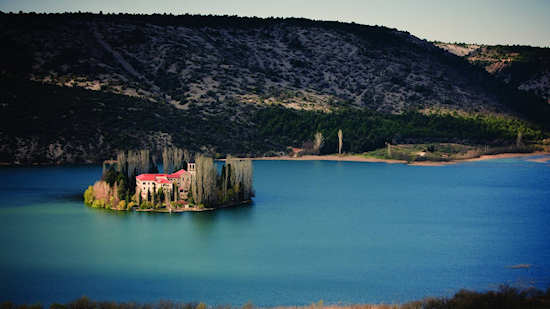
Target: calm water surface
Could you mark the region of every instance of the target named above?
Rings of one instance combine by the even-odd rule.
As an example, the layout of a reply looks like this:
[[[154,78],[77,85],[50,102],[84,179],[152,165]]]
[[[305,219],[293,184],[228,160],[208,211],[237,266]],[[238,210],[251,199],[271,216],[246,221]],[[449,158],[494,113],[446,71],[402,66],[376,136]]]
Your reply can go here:
[[[123,213],[88,208],[81,203],[82,191],[101,175],[101,167],[0,168],[0,299],[18,302],[63,302],[85,295],[97,300],[138,301],[156,301],[160,299],[239,305],[250,301],[257,305],[302,305],[323,299],[326,303],[356,303],[401,302],[431,296],[449,295],[461,288],[482,290],[494,288],[503,283],[544,288],[550,285],[550,165],[519,159],[504,159],[436,167],[417,167],[379,163],[264,161],[254,162],[256,197],[253,205],[210,213],[158,214]],[[512,269],[510,265],[531,264],[530,269]]]

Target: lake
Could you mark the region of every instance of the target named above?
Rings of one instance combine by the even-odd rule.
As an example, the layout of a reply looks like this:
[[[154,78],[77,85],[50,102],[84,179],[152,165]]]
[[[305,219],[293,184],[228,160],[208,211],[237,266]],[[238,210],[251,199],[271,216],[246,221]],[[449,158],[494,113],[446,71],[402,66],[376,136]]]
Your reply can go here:
[[[0,168],[0,240],[3,246],[0,256],[0,300],[31,303],[65,302],[84,295],[97,300],[153,302],[163,299],[178,301],[202,301],[211,305],[222,304],[241,305],[249,301],[256,305],[303,305],[322,300],[326,303],[395,303],[435,296],[451,295],[462,288],[484,290],[497,288],[501,284],[547,288],[550,283],[550,164],[529,162],[525,157],[464,163],[438,167],[424,167],[399,164],[316,161],[254,161],[254,183],[256,194],[253,205],[207,213],[160,214],[122,213],[86,207],[80,199],[85,188],[101,176],[99,166]],[[519,264],[531,264],[529,268],[512,268]]]

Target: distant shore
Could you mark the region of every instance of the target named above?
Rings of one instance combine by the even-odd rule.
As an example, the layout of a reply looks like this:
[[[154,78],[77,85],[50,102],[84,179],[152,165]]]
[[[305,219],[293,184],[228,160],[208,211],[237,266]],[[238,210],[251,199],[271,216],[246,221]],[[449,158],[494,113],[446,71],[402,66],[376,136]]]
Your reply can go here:
[[[478,157],[463,159],[455,159],[447,161],[415,161],[409,162],[405,160],[389,159],[385,159],[368,156],[361,154],[349,154],[339,155],[335,154],[327,155],[305,155],[296,157],[287,155],[283,156],[258,157],[244,158],[240,159],[261,160],[299,161],[330,161],[353,162],[366,162],[377,163],[400,164],[406,164],[414,166],[439,166],[450,165],[465,162],[469,162],[496,159],[537,156],[546,156],[550,155],[550,151],[535,151],[537,152],[519,153],[503,153],[488,155],[482,155]],[[34,163],[29,165],[21,164],[16,164],[9,162],[0,162],[0,166],[5,167],[30,166],[58,166],[62,165],[47,163]],[[529,159],[530,162],[546,163],[550,163],[550,158],[542,157],[544,158],[539,158]],[[225,161],[225,159],[217,159],[217,161]],[[84,163],[87,164],[96,164],[94,163]]]
[[[427,161],[413,162],[409,165],[418,166],[438,166],[455,164],[463,162],[471,162],[488,160],[509,158],[524,157],[539,156],[546,155],[550,155],[550,152],[533,152],[531,153],[506,153],[490,155],[483,155],[479,157],[460,160],[454,160],[441,162],[431,161]],[[528,161],[543,163],[548,160],[533,159]]]
[[[285,156],[263,157],[249,158],[252,160],[260,160],[305,161],[330,161],[353,162],[378,162],[392,164],[407,164],[413,166],[441,166],[455,164],[463,162],[469,162],[487,160],[508,158],[550,155],[550,152],[534,152],[530,153],[506,153],[490,155],[483,155],[479,157],[460,160],[440,161],[420,161],[410,162],[403,160],[387,159],[375,158],[357,154],[353,155],[306,155],[297,157]],[[545,163],[549,161],[550,159],[546,159],[534,159],[528,161]]]
[[[407,161],[401,160],[387,159],[383,159],[371,157],[367,157],[362,155],[305,155],[297,157],[287,156],[261,157],[249,158],[252,160],[287,160],[294,161],[292,160],[301,161],[333,161],[356,162],[380,162],[394,164],[398,164],[407,163]]]

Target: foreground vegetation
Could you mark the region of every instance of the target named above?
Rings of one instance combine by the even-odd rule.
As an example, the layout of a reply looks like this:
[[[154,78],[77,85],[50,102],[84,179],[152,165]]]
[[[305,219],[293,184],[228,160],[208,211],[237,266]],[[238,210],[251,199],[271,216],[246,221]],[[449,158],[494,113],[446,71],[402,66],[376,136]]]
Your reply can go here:
[[[532,288],[528,289],[519,289],[506,286],[501,286],[497,291],[479,292],[464,290],[459,291],[452,297],[427,298],[423,300],[410,302],[405,304],[397,305],[324,305],[323,300],[308,306],[288,307],[276,307],[280,309],[288,308],[299,309],[319,309],[323,308],[360,309],[388,309],[392,308],[399,309],[447,309],[454,308],[458,309],[465,308],[504,309],[529,308],[533,309],[544,308],[550,308],[550,288],[545,291]],[[50,309],[198,309],[217,308],[222,309],[239,308],[230,306],[209,306],[203,303],[177,303],[169,301],[162,301],[153,304],[129,303],[122,303],[102,301],[93,301],[86,297],[85,296],[65,304],[54,303],[49,306]],[[1,303],[0,309],[44,309],[42,304],[20,305],[8,302]],[[247,303],[241,307],[247,309],[258,308],[251,303]]]

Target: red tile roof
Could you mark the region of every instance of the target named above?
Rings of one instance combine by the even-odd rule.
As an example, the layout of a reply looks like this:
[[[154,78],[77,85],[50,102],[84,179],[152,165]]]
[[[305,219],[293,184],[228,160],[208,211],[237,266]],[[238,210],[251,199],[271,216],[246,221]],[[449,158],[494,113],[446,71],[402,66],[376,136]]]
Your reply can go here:
[[[171,174],[167,175],[168,178],[178,178],[182,176],[183,174],[187,173],[187,171],[183,169],[181,169]]]
[[[137,176],[136,175],[136,179],[144,181],[155,181],[157,177],[167,176],[165,175],[167,174],[141,174]]]
[[[181,169],[171,174],[141,174],[137,176],[136,177],[137,180],[146,181],[154,181],[160,183],[171,183],[165,178],[178,178],[187,173],[187,171],[183,169]]]

